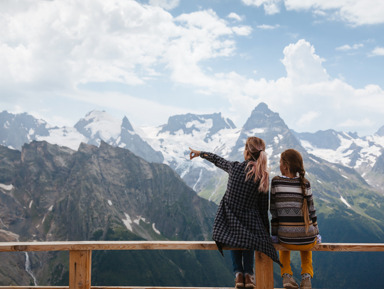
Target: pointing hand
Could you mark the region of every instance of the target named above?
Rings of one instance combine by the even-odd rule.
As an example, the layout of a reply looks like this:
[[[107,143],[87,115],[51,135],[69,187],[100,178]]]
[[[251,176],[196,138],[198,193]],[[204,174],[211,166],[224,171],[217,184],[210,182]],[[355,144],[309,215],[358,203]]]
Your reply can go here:
[[[189,153],[190,159],[191,160],[196,157],[200,156],[200,151],[195,150],[191,148],[189,148],[190,150],[190,155]]]

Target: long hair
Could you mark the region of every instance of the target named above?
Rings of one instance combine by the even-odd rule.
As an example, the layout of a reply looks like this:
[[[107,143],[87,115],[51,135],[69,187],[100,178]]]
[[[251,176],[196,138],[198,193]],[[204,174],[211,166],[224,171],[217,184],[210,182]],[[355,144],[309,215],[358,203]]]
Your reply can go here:
[[[246,181],[253,177],[255,183],[260,179],[259,187],[259,191],[267,193],[269,189],[269,174],[267,168],[267,155],[265,151],[265,142],[261,139],[257,137],[249,137],[246,142],[245,148],[248,152],[251,157],[246,167]]]
[[[295,175],[299,174],[301,188],[303,196],[302,213],[304,218],[305,226],[305,231],[308,232],[310,222],[309,219],[309,212],[308,208],[306,183],[307,181],[304,176],[305,176],[305,171],[303,161],[301,154],[297,151],[293,149],[288,149],[281,154],[281,158],[284,164],[286,164],[290,173]]]

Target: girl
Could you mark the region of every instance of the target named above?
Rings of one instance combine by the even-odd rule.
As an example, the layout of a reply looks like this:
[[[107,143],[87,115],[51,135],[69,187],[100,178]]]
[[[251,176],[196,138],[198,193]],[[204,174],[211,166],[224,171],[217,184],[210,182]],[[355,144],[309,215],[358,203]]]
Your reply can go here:
[[[242,248],[249,250],[232,250],[231,253],[234,273],[236,274],[235,285],[236,288],[241,287],[253,288],[255,285],[252,279],[253,276],[254,250],[262,252],[280,264],[276,251],[271,241],[269,233],[268,206],[269,176],[267,170],[267,156],[265,150],[265,144],[262,139],[255,137],[249,137],[246,142],[244,152],[244,162],[234,162],[228,161],[212,153],[196,151],[190,148],[190,160],[199,156],[209,161],[229,174],[228,182],[226,191],[220,203],[213,226],[213,238],[222,254],[222,246]]]
[[[270,209],[272,217],[272,238],[274,242],[278,242],[289,250],[299,250],[301,255],[302,279],[300,286],[301,289],[307,289],[311,288],[311,278],[313,277],[312,252],[307,250],[312,248],[316,243],[317,236],[319,233],[311,189],[309,181],[304,177],[305,173],[302,156],[299,152],[293,149],[288,149],[281,154],[280,164],[280,168],[282,176],[277,176],[272,179],[271,190],[271,199]],[[280,261],[282,263],[281,274],[283,278],[283,287],[293,289],[300,288],[291,275],[293,275],[290,264],[290,251],[279,251]]]

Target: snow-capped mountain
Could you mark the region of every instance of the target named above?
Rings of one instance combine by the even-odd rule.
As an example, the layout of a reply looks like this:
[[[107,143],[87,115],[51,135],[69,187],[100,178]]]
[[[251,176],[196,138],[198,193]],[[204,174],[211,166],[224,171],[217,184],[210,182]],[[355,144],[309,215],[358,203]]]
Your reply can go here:
[[[1,145],[16,149],[20,149],[24,143],[28,143],[33,140],[38,136],[49,136],[49,125],[45,121],[37,119],[30,115],[26,113],[18,114],[12,114],[4,111],[0,113],[0,141]]]
[[[2,145],[17,149],[33,140],[45,141],[77,150],[81,142],[97,145],[102,141],[114,146],[128,149],[149,162],[163,162],[171,166],[184,180],[191,188],[210,199],[215,200],[215,195],[225,187],[226,176],[210,164],[202,160],[188,161],[189,147],[200,150],[214,152],[228,159],[241,161],[245,142],[248,136],[255,135],[265,139],[272,173],[278,173],[278,162],[280,153],[287,148],[295,148],[302,152],[307,159],[315,162],[324,160],[330,163],[337,164],[353,169],[378,191],[384,191],[384,180],[382,176],[384,169],[384,125],[373,136],[361,137],[354,133],[337,132],[333,130],[321,131],[314,133],[295,133],[287,126],[277,113],[270,110],[266,104],[260,103],[253,111],[242,128],[237,128],[231,120],[224,117],[219,113],[200,115],[190,114],[171,116],[166,124],[155,127],[148,127],[134,128],[126,117],[121,120],[117,119],[103,111],[92,111],[76,123],[74,127],[53,127],[42,120],[38,120],[27,114],[14,115],[7,112],[0,113],[0,140]]]
[[[81,143],[99,145],[102,140],[111,145],[131,150],[132,152],[148,161],[153,162],[162,163],[164,159],[161,152],[156,151],[137,134],[128,120],[125,116],[122,121],[111,116],[104,111],[91,111],[83,118],[78,121],[74,127],[54,127],[50,125],[43,120],[39,120],[25,113],[21,114],[11,114],[5,111],[0,113],[0,140],[2,145],[11,148],[20,150],[23,145],[32,141],[46,141],[50,143],[68,147],[74,150],[78,149]]]
[[[222,180],[222,173],[209,163],[199,159],[193,162],[189,161],[189,147],[199,150],[214,152],[224,157],[228,157],[238,137],[240,130],[236,128],[231,120],[223,117],[219,112],[214,114],[196,115],[190,114],[173,116],[169,118],[168,123],[157,127],[145,127],[141,128],[141,136],[156,150],[162,152],[166,164],[170,165],[184,180],[188,185],[198,192],[208,187],[210,191],[216,191],[217,184],[207,184],[214,179]]]
[[[87,143],[98,146],[101,140],[111,145],[128,149],[137,155],[148,161],[153,162],[162,163],[164,159],[161,152],[155,150],[137,134],[126,116],[123,120],[119,120],[111,116],[104,111],[92,111],[76,123],[74,127],[79,132],[87,138]]]
[[[108,143],[117,141],[116,140],[119,136],[121,132],[122,126],[122,121],[114,118],[108,114],[104,111],[90,111],[85,117],[81,119],[75,124],[74,128],[80,133],[88,139],[88,144],[99,145],[100,143],[100,139]],[[133,130],[129,123],[131,132]]]
[[[230,155],[232,160],[243,160],[243,155],[244,147],[246,140],[249,136],[256,136],[262,138],[266,144],[266,151],[269,159],[270,167],[276,167],[279,161],[280,152],[288,148],[294,148],[300,151],[304,151],[297,139],[293,136],[292,132],[280,117],[278,113],[271,111],[266,104],[261,103],[254,109],[244,125],[234,147]]]
[[[382,176],[377,176],[377,172],[384,172],[382,163],[384,156],[384,127],[382,127],[373,135],[364,137],[360,137],[355,133],[338,132],[334,130],[319,131],[315,133],[294,133],[300,141],[303,147],[310,153],[322,159],[348,167],[355,169],[367,182],[384,193],[383,187],[384,183]]]

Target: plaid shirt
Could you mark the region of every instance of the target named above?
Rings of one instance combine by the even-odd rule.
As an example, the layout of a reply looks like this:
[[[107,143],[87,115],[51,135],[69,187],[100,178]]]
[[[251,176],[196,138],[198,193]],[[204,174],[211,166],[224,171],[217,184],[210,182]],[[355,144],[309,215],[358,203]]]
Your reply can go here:
[[[280,264],[276,251],[272,243],[269,233],[268,206],[268,193],[258,192],[259,181],[255,182],[252,178],[245,182],[246,174],[246,167],[249,161],[239,162],[234,162],[228,161],[212,153],[205,152],[201,152],[200,157],[204,158],[229,174],[227,189],[220,203],[213,226],[213,240],[220,244],[224,244],[228,246],[255,250],[263,253],[273,259],[276,263]]]

